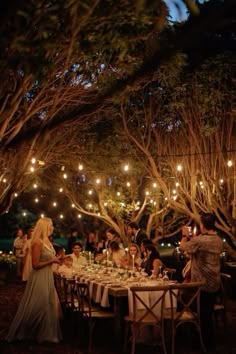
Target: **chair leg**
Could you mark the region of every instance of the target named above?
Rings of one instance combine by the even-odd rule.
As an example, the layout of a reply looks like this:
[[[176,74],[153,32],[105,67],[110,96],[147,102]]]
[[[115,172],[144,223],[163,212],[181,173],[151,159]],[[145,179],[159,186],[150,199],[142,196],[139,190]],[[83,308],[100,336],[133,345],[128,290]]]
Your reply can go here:
[[[132,336],[131,349],[131,354],[134,354],[135,352],[136,336],[136,326],[132,325],[131,328],[132,332]]]
[[[204,344],[202,335],[201,328],[199,328],[199,335],[201,347],[203,352],[206,353],[206,349]]]
[[[128,342],[129,328],[129,324],[128,321],[125,325],[124,334],[124,340],[123,349],[123,353],[126,353],[127,349]]]

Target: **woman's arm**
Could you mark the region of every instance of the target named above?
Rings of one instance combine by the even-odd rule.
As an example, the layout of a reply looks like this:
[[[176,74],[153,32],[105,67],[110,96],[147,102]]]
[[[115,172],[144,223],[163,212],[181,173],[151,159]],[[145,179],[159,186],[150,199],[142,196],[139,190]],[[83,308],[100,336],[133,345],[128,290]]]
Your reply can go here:
[[[153,275],[157,276],[159,273],[159,267],[163,265],[160,259],[154,259],[153,262]]]
[[[43,246],[42,242],[38,240],[39,241],[34,241],[32,244],[32,265],[34,269],[39,269],[50,264],[56,263],[60,263],[59,257],[53,257],[50,259],[46,261],[40,261],[40,256]]]

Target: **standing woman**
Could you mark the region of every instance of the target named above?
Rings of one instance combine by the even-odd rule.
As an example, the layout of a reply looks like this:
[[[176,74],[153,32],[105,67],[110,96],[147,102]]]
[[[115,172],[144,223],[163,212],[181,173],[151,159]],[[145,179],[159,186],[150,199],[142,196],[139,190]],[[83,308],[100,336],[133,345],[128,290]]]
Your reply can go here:
[[[45,217],[38,220],[34,229],[32,237],[32,269],[25,290],[9,332],[6,339],[9,342],[20,340],[34,340],[38,342],[52,342],[57,343],[62,339],[59,321],[59,303],[54,285],[54,281],[52,269],[52,264],[60,262],[59,257],[55,257],[55,251],[49,239],[53,231],[52,219]]]

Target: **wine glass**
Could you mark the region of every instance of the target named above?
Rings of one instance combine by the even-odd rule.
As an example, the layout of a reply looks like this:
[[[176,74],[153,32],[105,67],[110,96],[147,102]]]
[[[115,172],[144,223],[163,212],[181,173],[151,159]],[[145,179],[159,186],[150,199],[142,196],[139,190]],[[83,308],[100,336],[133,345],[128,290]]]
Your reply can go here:
[[[162,279],[164,280],[162,281],[168,281],[169,279],[168,275],[168,271],[166,270],[164,270],[164,274]]]
[[[158,274],[159,279],[162,279],[162,266],[159,266],[159,276]]]

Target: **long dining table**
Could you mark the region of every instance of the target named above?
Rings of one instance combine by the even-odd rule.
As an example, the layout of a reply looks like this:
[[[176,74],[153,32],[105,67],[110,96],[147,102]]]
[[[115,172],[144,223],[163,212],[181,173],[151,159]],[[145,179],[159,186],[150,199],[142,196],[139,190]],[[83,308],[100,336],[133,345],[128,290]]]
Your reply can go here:
[[[115,314],[114,321],[114,327],[115,337],[118,343],[121,343],[122,333],[122,322],[125,314],[132,312],[132,298],[130,288],[132,286],[158,286],[163,287],[163,283],[167,286],[174,281],[162,281],[164,280],[148,277],[144,272],[134,272],[129,270],[104,266],[99,264],[92,264],[75,269],[74,268],[73,276],[80,281],[84,282],[88,282],[89,286],[90,296],[93,302],[100,305],[103,308],[112,308]],[[167,298],[166,307],[170,307],[170,302]],[[148,297],[144,300],[147,301]]]

